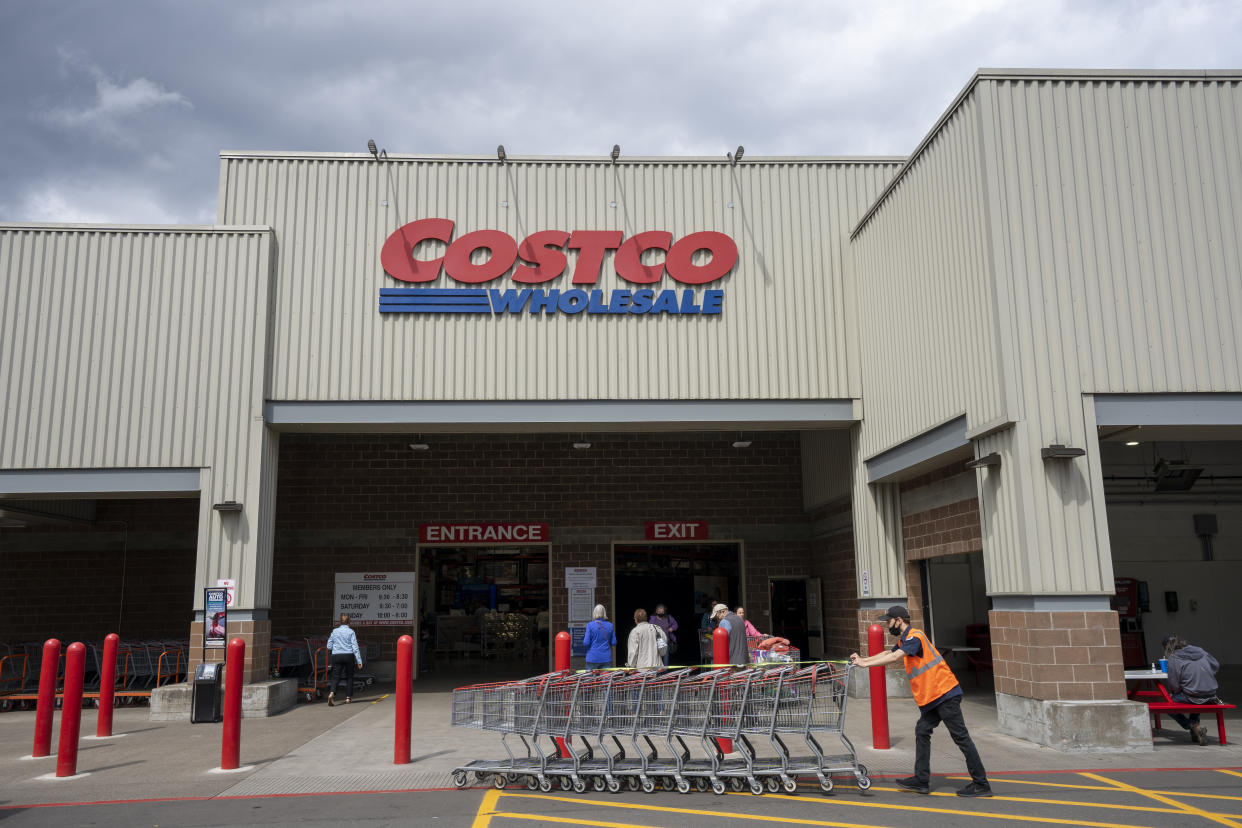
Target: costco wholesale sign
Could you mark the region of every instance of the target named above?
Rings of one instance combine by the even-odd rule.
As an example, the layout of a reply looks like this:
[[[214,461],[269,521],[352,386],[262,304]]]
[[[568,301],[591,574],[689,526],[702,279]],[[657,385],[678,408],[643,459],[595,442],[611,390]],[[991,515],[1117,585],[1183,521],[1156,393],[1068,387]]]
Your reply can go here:
[[[575,314],[602,315],[721,315],[725,291],[695,288],[720,280],[736,266],[739,248],[729,235],[710,231],[695,232],[675,241],[668,231],[644,231],[625,239],[620,231],[576,230],[544,230],[530,234],[520,244],[508,234],[495,230],[477,230],[453,239],[454,221],[430,217],[405,224],[388,237],[380,253],[384,271],[400,282],[425,283],[437,280],[442,271],[462,288],[381,288],[379,310],[385,313]],[[607,251],[615,251],[612,264],[618,277],[636,287],[607,291],[596,287]],[[420,245],[434,240],[448,245],[443,257],[431,259],[416,259],[415,252]],[[563,277],[568,266],[568,251],[576,251],[577,257],[568,288],[533,288]],[[506,276],[518,287],[478,287]],[[660,284],[666,275],[673,281],[689,288],[646,287]],[[643,258],[653,252],[664,254],[662,262],[644,263]],[[476,256],[477,251],[488,251],[485,257]]]
[[[413,572],[335,573],[336,618],[342,613],[349,613],[352,626],[407,626],[412,624],[414,619],[414,604],[413,600],[415,576]]]

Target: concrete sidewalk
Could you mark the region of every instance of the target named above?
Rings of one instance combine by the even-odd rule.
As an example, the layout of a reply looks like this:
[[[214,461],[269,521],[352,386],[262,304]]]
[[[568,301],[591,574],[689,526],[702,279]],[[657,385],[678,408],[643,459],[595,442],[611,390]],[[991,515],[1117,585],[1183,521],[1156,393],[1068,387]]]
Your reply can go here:
[[[116,709],[114,739],[82,738],[77,777],[54,780],[55,758],[29,759],[34,723],[34,711],[0,713],[0,805],[359,791],[449,788],[451,769],[476,759],[504,757],[498,734],[450,727],[450,692],[419,692],[414,695],[413,762],[405,766],[393,765],[394,703],[387,691],[372,689],[349,705],[301,704],[277,717],[242,720],[242,770],[219,772],[221,725],[148,721],[146,708]],[[1190,743],[1185,730],[1163,730],[1154,737],[1152,752],[1065,754],[999,733],[992,695],[969,695],[963,705],[964,716],[989,772],[1072,769],[1242,767],[1242,719],[1235,710],[1227,719],[1232,744],[1216,745],[1215,719],[1205,719],[1213,740],[1207,748]],[[876,775],[908,775],[913,764],[913,730],[918,711],[909,699],[889,700],[891,750],[872,750],[869,702],[851,699],[847,707],[845,733],[857,748],[858,758]],[[943,727],[933,737],[932,773],[964,774],[963,759]],[[82,734],[94,734],[97,713],[83,710]],[[833,735],[822,740],[828,752],[837,752]]]

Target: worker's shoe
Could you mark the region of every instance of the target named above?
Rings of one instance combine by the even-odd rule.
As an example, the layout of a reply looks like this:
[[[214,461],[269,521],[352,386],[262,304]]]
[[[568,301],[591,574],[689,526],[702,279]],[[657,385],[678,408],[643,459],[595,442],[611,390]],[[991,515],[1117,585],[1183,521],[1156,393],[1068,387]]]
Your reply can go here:
[[[895,780],[895,784],[902,789],[921,794],[930,794],[930,789],[928,783],[924,782],[920,782],[917,778],[913,777],[900,778]]]
[[[1192,728],[1192,733],[1196,735],[1195,740],[1197,743],[1205,746],[1209,744],[1208,732],[1205,726],[1199,725]]]
[[[994,795],[989,785],[972,782],[960,789],[955,794],[960,797],[991,797]]]
[[[335,706],[334,697],[334,693],[329,693],[327,701],[329,707]]]

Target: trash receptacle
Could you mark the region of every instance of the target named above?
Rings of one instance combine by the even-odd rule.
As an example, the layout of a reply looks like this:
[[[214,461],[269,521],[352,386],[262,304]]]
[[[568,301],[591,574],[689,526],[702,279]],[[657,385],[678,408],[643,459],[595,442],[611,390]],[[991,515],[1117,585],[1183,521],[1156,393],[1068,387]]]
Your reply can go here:
[[[224,663],[203,663],[196,667],[192,686],[191,723],[214,723],[222,720],[222,695]]]

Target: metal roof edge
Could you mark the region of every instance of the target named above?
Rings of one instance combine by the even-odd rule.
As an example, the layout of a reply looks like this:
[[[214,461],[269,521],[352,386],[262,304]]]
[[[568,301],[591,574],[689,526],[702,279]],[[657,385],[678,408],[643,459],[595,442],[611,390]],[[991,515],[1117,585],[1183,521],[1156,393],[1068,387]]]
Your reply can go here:
[[[927,148],[950,118],[973,91],[979,80],[1009,80],[1070,79],[1107,81],[1128,80],[1152,81],[1159,80],[1242,80],[1242,70],[1156,70],[979,68],[972,76],[908,157],[907,161],[888,183],[849,233],[851,242],[876,213],[904,176],[912,164]]]
[[[608,156],[563,156],[559,155],[539,156],[522,156],[508,155],[503,163],[494,155],[429,154],[387,154],[382,160],[506,164],[543,163],[599,164],[609,166],[614,164]],[[376,162],[375,157],[368,153],[281,151],[255,151],[223,150],[218,154],[221,159],[288,160],[327,160]],[[885,164],[906,162],[906,156],[749,156],[735,165],[808,163],[815,164]],[[736,166],[725,156],[630,156],[620,158],[615,164],[684,164]]]
[[[0,222],[0,230],[69,231],[157,232],[164,233],[270,233],[274,232],[270,225],[178,225],[95,223],[10,222]]]

